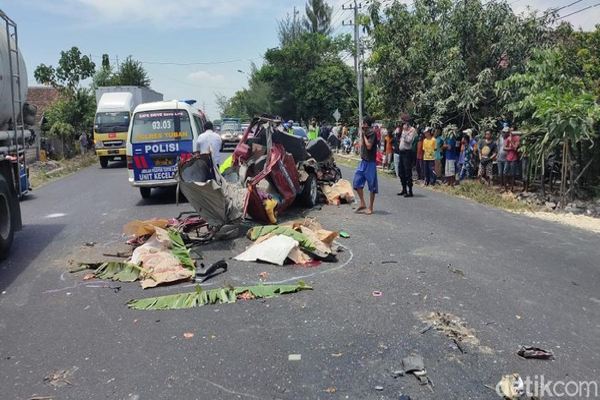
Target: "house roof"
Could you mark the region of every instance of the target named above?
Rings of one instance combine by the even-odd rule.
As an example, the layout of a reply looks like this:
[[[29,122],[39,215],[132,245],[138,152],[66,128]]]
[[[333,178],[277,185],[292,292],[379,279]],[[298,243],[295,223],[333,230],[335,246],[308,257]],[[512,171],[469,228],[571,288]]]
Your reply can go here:
[[[27,101],[28,103],[37,107],[36,119],[40,120],[50,105],[57,101],[60,96],[59,91],[53,87],[49,86],[29,86],[27,94]]]

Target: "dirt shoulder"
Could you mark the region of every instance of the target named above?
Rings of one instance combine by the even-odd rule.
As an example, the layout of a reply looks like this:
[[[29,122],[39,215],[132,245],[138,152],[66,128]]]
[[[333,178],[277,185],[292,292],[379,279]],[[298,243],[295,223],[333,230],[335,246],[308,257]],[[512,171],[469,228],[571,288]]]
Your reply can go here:
[[[58,161],[53,160],[49,160],[45,162],[36,162],[29,165],[29,174],[30,184],[33,189],[39,188],[44,185],[74,173],[98,162],[96,155],[92,153],[89,153],[83,156],[77,156],[71,159],[66,159]]]
[[[491,188],[483,185],[476,181],[466,181],[454,187],[450,187],[445,185],[437,185],[433,187],[426,187],[421,184],[416,184],[423,189],[440,192],[474,201],[478,203],[498,208],[525,216],[563,224],[596,233],[600,233],[600,218],[561,212],[560,211],[550,212],[546,210],[542,207],[519,200],[516,196],[510,193],[504,193],[495,187]],[[351,156],[337,155],[336,160],[339,164],[354,168],[358,162],[358,158]],[[393,174],[380,170],[381,176],[396,179]]]

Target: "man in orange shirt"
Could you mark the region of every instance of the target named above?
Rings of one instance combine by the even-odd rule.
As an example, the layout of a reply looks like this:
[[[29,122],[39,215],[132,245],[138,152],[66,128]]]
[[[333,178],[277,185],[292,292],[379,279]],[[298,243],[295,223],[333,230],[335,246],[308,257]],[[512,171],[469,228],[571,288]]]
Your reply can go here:
[[[385,146],[385,156],[383,166],[384,169],[390,168],[392,160],[393,152],[393,134],[392,130],[388,128],[387,132],[384,138]]]

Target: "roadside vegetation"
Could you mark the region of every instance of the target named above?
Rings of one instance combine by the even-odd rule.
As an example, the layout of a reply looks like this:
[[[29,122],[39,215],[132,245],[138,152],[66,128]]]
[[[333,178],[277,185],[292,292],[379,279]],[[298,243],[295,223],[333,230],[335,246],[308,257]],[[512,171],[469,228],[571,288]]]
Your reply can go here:
[[[50,160],[46,162],[35,162],[29,166],[29,178],[30,184],[33,189],[37,189],[47,183],[69,175],[92,165],[97,164],[98,160],[95,154],[88,152],[87,154],[73,157],[69,159],[63,159],[58,161]]]

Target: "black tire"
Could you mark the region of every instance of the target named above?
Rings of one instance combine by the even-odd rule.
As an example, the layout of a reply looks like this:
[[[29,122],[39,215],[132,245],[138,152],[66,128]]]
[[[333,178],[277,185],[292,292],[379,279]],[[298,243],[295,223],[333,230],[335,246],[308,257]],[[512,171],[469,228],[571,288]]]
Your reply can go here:
[[[308,177],[303,186],[302,191],[300,194],[300,203],[304,206],[308,208],[312,208],[317,204],[318,200],[318,192],[317,179],[315,173],[309,173]]]
[[[7,183],[3,176],[0,175],[0,259],[6,259],[13,241],[14,234],[13,217],[11,206],[12,203],[11,198],[11,192]]]
[[[99,157],[99,161],[100,161],[101,168],[107,168],[109,160],[108,157]]]
[[[139,190],[140,190],[140,194],[143,199],[147,199],[151,197],[151,188],[149,187],[140,187]]]

